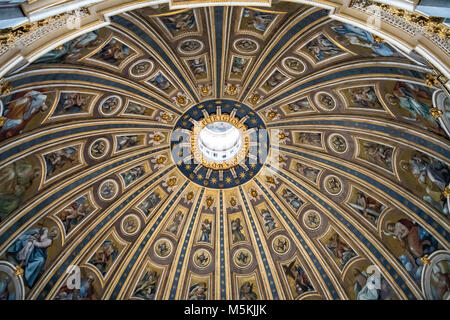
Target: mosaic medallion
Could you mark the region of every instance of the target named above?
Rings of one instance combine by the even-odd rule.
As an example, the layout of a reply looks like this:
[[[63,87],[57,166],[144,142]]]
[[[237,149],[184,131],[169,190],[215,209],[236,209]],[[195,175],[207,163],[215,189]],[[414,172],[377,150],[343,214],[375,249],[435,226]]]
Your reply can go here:
[[[328,144],[331,148],[334,151],[338,153],[342,153],[346,152],[348,148],[348,144],[346,140],[342,135],[336,134],[332,134],[328,139]]]
[[[200,249],[196,251],[193,256],[193,261],[196,266],[200,268],[205,268],[210,265],[211,261],[211,254],[205,249]]]
[[[337,195],[341,193],[342,189],[342,184],[341,180],[337,177],[333,175],[329,175],[331,176],[327,176],[324,181],[325,188],[327,192],[333,195]]]
[[[111,200],[117,195],[119,191],[119,187],[118,183],[114,180],[113,179],[109,179],[105,181],[99,186],[98,193],[101,199],[107,201]]]
[[[134,235],[139,231],[141,223],[137,215],[133,214],[129,214],[122,220],[121,225],[121,229],[124,234],[129,235]]]
[[[267,157],[268,151],[268,133],[262,119],[251,109],[246,105],[230,100],[225,99],[206,101],[191,108],[179,119],[172,134],[171,141],[172,156],[180,171],[190,180],[200,185],[218,189],[235,187],[248,181],[259,172]]]
[[[106,98],[100,103],[99,110],[102,115],[106,115],[107,116],[115,114],[120,108],[122,105],[122,98],[116,95],[112,96],[110,96]]]
[[[161,238],[156,242],[154,246],[154,250],[156,255],[161,258],[165,258],[169,256],[171,254],[172,250],[172,242],[165,238]]]
[[[236,251],[233,257],[233,260],[236,266],[240,268],[244,268],[248,266],[249,266],[252,261],[252,255],[250,251],[246,249],[240,249]]]
[[[288,252],[290,246],[290,242],[288,238],[282,235],[278,235],[280,236],[275,237],[272,242],[272,247],[275,252],[279,254],[284,254],[287,252]]]
[[[94,159],[100,159],[104,157],[108,152],[110,147],[110,145],[108,140],[104,138],[99,138],[92,143],[89,148],[89,156]]]
[[[303,221],[306,227],[311,230],[316,230],[320,227],[321,223],[321,218],[319,214],[315,211],[313,210],[309,210],[304,214]]]
[[[336,108],[337,104],[335,100],[329,93],[325,92],[320,92],[316,94],[314,98],[317,105],[322,109],[328,111],[330,111]]]

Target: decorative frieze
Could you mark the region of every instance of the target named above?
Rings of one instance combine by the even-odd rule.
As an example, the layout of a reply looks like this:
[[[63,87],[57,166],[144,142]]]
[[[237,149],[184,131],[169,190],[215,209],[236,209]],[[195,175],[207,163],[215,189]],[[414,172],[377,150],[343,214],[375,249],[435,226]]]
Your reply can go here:
[[[60,14],[32,23],[28,23],[13,29],[5,29],[0,31],[0,55],[2,55],[8,51],[16,47],[25,47],[30,45],[34,42],[46,36],[50,33],[54,32],[65,27],[71,28],[75,28],[79,27],[79,21],[88,15],[89,15],[88,8],[81,8],[67,13]]]
[[[425,16],[416,12],[411,12],[388,5],[374,2],[369,0],[352,0],[349,6],[365,13],[370,16],[368,23],[372,23],[376,29],[377,25],[377,19],[390,24],[414,36],[421,34],[431,40],[437,45],[448,53],[450,53],[450,28],[442,23],[443,19],[442,18],[430,17]]]

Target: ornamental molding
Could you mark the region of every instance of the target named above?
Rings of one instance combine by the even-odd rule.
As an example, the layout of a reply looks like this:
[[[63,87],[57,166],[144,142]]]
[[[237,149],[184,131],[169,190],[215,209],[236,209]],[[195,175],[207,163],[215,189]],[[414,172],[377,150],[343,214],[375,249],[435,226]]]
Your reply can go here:
[[[414,37],[420,35],[424,36],[446,52],[448,54],[450,54],[450,28],[446,26],[442,23],[443,18],[427,17],[415,12],[411,12],[384,4],[373,2],[369,0],[352,0],[349,7],[356,9],[364,13],[370,17],[373,26],[377,28],[377,18],[384,22],[385,22],[410,34]]]
[[[26,47],[54,32],[65,28],[72,29],[80,28],[80,23],[83,18],[89,16],[89,12],[87,8],[81,8],[69,12],[60,14],[32,23],[28,23],[13,29],[5,29],[0,31],[0,56],[15,48]]]

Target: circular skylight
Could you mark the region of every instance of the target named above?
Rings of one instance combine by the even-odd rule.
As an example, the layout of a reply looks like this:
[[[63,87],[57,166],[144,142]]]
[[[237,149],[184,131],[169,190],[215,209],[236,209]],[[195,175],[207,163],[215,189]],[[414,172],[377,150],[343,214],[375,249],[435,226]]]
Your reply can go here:
[[[200,131],[198,141],[199,147],[205,158],[218,162],[223,162],[234,158],[241,148],[242,144],[242,139],[239,130],[234,126],[225,122],[215,122],[206,126]]]

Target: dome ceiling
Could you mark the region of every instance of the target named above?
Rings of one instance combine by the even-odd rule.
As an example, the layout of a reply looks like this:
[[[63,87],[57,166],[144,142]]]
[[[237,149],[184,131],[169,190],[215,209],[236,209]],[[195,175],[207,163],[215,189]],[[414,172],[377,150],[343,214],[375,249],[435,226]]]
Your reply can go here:
[[[280,3],[267,8],[243,7],[211,7],[168,11],[168,5],[142,8],[111,17],[111,24],[73,39],[7,76],[12,92],[1,99],[5,121],[0,131],[0,279],[18,299],[143,299],[448,299],[448,289],[442,288],[440,277],[449,277],[449,207],[444,190],[450,182],[448,137],[433,113],[433,102],[440,88],[425,84],[432,67],[414,51],[408,54],[362,29],[331,19],[325,9],[290,3]],[[215,167],[207,164],[188,164],[174,159],[181,142],[175,132],[190,132],[194,122],[219,114],[232,115],[249,130],[258,131],[260,146],[254,163],[248,155],[236,166]],[[76,292],[66,286],[69,266],[80,266],[83,290]],[[381,280],[381,289],[373,290],[367,287],[370,273]],[[254,145],[247,143],[249,154]]]

